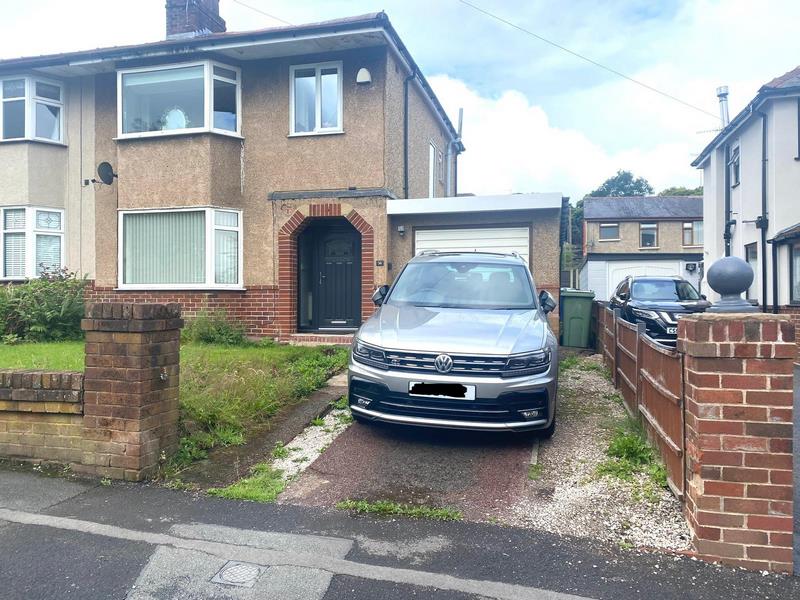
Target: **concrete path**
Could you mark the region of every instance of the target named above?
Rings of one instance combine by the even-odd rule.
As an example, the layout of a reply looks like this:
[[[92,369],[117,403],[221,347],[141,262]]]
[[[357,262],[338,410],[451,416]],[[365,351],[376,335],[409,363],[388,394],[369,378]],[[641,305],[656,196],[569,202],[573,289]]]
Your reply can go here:
[[[800,580],[735,571],[679,557],[630,553],[530,531],[479,524],[357,518],[335,511],[299,507],[232,502],[140,485],[97,485],[0,470],[0,547],[4,566],[0,571],[0,595],[4,600],[56,598],[78,598],[82,600],[240,598],[393,600],[417,597],[436,600],[491,598],[513,599],[638,598],[791,598],[800,596]]]

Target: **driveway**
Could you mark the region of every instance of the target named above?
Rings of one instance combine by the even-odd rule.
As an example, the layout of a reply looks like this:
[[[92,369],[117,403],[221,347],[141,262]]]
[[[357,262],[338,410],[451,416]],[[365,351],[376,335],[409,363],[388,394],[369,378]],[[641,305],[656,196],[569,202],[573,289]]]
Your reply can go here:
[[[535,437],[524,434],[481,434],[444,430],[353,423],[281,496],[280,502],[312,506],[333,506],[342,499],[389,500],[405,503],[457,508],[470,520],[491,520],[498,517],[523,495]]]

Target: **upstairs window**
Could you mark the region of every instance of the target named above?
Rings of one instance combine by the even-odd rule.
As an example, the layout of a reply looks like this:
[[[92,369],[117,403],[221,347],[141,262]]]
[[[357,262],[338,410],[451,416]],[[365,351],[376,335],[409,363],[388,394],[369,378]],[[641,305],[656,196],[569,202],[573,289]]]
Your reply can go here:
[[[208,61],[195,63],[125,70],[118,73],[119,137],[145,137],[161,135],[210,131],[229,134],[239,134],[241,129],[240,118],[240,69]]]
[[[732,149],[729,160],[730,180],[730,186],[733,187],[740,185],[740,149],[738,145]]]
[[[342,132],[342,62],[334,62],[308,65],[290,66],[290,135],[307,135]]]
[[[614,241],[619,240],[619,223],[601,223],[599,226],[599,241]]]
[[[683,246],[702,246],[704,242],[703,239],[703,221],[695,221],[691,222],[683,222]]]
[[[64,234],[63,211],[58,209],[44,208],[25,206],[27,207],[10,207],[0,210],[0,238],[0,263],[2,267],[0,278],[7,280],[18,280],[38,277],[45,269],[50,271],[63,267],[63,238]]]
[[[242,284],[241,264],[242,260],[241,215],[240,211],[206,208],[171,210],[126,211],[121,214],[120,277],[120,287],[130,289],[240,288]]]
[[[31,77],[13,77],[0,80],[0,103],[3,107],[0,111],[0,140],[36,140],[62,143],[63,139],[63,89],[60,83]]]
[[[658,227],[657,223],[640,223],[640,248],[658,248]]]

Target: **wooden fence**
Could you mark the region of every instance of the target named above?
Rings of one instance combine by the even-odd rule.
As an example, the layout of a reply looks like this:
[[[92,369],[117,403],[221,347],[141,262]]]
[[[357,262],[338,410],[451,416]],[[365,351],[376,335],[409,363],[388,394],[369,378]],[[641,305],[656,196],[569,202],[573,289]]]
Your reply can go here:
[[[611,372],[614,385],[619,389],[628,412],[634,417],[641,420],[651,442],[659,452],[666,467],[668,484],[673,493],[681,500],[685,491],[684,428],[683,355],[657,343],[645,334],[644,324],[632,324],[622,319],[618,311],[600,305],[597,319],[597,334],[598,348]]]

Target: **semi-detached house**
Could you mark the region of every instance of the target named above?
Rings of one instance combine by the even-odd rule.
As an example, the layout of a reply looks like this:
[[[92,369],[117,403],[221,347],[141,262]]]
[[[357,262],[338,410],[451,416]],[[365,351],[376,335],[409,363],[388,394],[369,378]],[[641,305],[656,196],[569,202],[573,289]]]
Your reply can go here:
[[[249,334],[289,338],[303,332],[334,334],[350,332],[373,311],[370,297],[377,285],[391,282],[408,259],[423,249],[477,249],[518,252],[529,260],[541,288],[558,293],[561,194],[528,194],[494,197],[458,197],[456,160],[464,148],[458,132],[384,13],[312,24],[239,33],[226,32],[217,0],[167,0],[167,40],[145,44],[0,61],[0,141],[1,281],[20,281],[37,275],[43,267],[67,266],[92,280],[87,295],[94,300],[181,302],[189,318],[201,310],[223,310],[246,325]],[[97,183],[96,167],[107,162],[116,174],[109,185]]]

